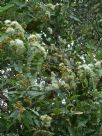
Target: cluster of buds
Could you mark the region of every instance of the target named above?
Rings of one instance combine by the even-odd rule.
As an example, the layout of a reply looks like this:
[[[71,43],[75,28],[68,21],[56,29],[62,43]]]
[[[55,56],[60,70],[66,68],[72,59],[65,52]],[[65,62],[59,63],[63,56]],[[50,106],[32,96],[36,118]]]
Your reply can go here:
[[[21,101],[17,101],[15,105],[15,107],[18,111],[19,110],[20,113],[23,113],[25,111],[25,107],[24,109],[23,105]]]
[[[31,34],[28,38],[29,43],[31,43],[32,47],[36,42],[39,43],[40,43],[41,39],[41,35],[39,34]]]
[[[88,82],[89,82],[91,86],[92,84],[94,87],[95,88],[97,84],[97,83],[102,75],[102,71],[101,62],[100,61],[96,61],[98,62],[91,64],[93,63],[87,64],[82,64],[78,66],[78,76],[80,81],[85,83],[86,85],[87,83]]]
[[[17,55],[23,55],[25,51],[25,48],[23,40],[17,39],[13,40],[12,41],[11,39],[10,44],[11,49],[13,49]]]
[[[24,54],[25,50],[24,40],[25,38],[25,32],[21,25],[16,21],[7,20],[6,19],[4,23],[5,25],[4,29],[5,27],[5,33],[6,35],[5,36],[1,42],[5,44],[5,45],[9,45],[11,52],[11,54],[13,54],[17,56],[22,56]]]
[[[46,54],[45,48],[41,45],[42,44],[41,41],[42,39],[41,39],[41,35],[40,34],[32,34],[28,37],[28,42],[30,46],[32,51],[34,50],[36,51],[36,53],[39,53],[42,54],[45,58],[47,54]],[[33,53],[34,53],[34,52]],[[34,54],[35,55],[35,54]]]
[[[5,19],[5,23],[4,21],[6,29],[6,33],[10,35],[11,36],[19,38],[18,37],[21,39],[24,39],[24,32],[25,32],[21,25],[16,21],[6,20]]]
[[[27,35],[25,35],[25,31],[22,27],[17,21],[5,20],[4,25],[5,23],[5,28],[4,26],[5,30],[6,36],[2,42],[2,43],[6,43],[6,45],[9,45],[11,52],[16,56],[24,56],[24,54],[26,51],[29,52],[26,54],[30,54],[27,56],[31,55],[30,56],[31,59],[32,57],[31,62],[33,58],[34,59],[35,58],[33,57],[37,55],[38,57],[38,53],[42,55],[40,56],[42,56],[46,57],[46,53],[45,48],[41,45],[43,45],[41,41],[42,41],[41,36],[41,35],[37,33],[33,34],[32,34],[27,37]],[[27,47],[28,50],[26,50],[26,49],[25,45],[29,45]]]
[[[78,72],[82,77],[82,75],[85,76],[85,75],[91,77],[95,76],[93,75],[97,76],[95,74],[99,75],[98,74],[98,73],[101,69],[101,62],[99,61],[95,62],[97,63],[91,64],[93,63],[87,64],[83,64],[78,66]]]
[[[89,76],[93,75],[93,66],[94,68],[93,64],[82,64],[84,65],[79,65],[78,69],[80,74],[81,73],[82,73],[86,75],[91,75]]]
[[[41,121],[42,119],[42,125],[46,127],[50,127],[51,125],[52,118],[46,114],[41,116],[40,117]]]
[[[53,3],[48,3],[46,6],[48,9],[54,11],[56,6],[56,5],[51,4]]]
[[[60,85],[61,85],[69,90],[70,89],[76,89],[76,78],[75,74],[69,66],[64,65],[64,63],[60,63],[59,65],[59,69],[61,73],[61,80],[58,81],[60,81],[59,84]],[[64,84],[63,85],[63,83],[64,83]]]

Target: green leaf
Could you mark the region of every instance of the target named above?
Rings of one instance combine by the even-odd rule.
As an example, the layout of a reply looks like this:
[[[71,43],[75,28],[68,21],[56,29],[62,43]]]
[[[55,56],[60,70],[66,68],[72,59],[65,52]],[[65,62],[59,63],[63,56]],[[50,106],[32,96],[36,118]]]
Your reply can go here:
[[[102,59],[102,50],[101,50],[97,52],[96,55],[96,59]]]
[[[12,118],[17,119],[17,117],[19,113],[19,111],[17,110],[13,112],[10,114],[11,119]]]
[[[102,125],[101,125],[99,130],[100,136],[102,135]]]
[[[6,128],[5,126],[7,126],[7,121],[2,118],[0,120],[0,134],[5,132]]]
[[[29,93],[27,94],[33,97],[35,97],[39,96],[44,95],[44,92],[31,91],[30,91],[26,93]]]
[[[87,120],[82,121],[78,122],[78,127],[85,127],[87,122],[89,121]]]
[[[85,45],[87,48],[92,50],[95,49],[94,45],[90,43],[89,45],[89,43]]]
[[[70,100],[75,100],[76,99],[81,95],[74,95],[70,97]]]
[[[75,21],[80,22],[81,22],[80,19],[72,15],[68,16]]]
[[[75,128],[68,127],[69,132],[71,136],[76,136],[74,129]]]
[[[6,6],[2,7],[0,7],[0,13],[2,13],[15,6],[13,5],[15,4],[7,4]]]
[[[33,126],[33,121],[32,117],[31,112],[27,111],[25,111],[22,116],[22,121],[25,126],[26,126],[29,130],[32,124]]]
[[[39,116],[39,113],[37,111],[29,109],[29,110],[37,116]]]
[[[2,34],[1,36],[0,34],[0,43],[2,43],[5,39],[6,37],[7,39],[7,35],[6,34]]]

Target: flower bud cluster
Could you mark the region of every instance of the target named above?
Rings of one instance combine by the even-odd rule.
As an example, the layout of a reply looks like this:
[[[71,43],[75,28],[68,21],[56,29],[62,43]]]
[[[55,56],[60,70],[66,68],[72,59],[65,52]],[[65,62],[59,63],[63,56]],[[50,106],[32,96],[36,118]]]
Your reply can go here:
[[[41,121],[42,119],[42,125],[46,127],[50,127],[51,125],[52,118],[46,114],[41,116],[40,117]]]
[[[102,75],[102,69],[101,62],[99,61],[95,62],[97,63],[91,64],[93,63],[87,64],[83,64],[78,66],[78,76],[80,81],[83,82],[88,85],[88,81],[89,83],[89,84],[95,87],[96,87],[97,83],[99,80],[99,79]]]
[[[5,34],[6,34],[2,41],[2,43],[6,44],[4,45],[9,45],[11,53],[12,54],[16,56],[16,57],[21,56],[23,56],[26,48],[25,47],[24,42],[25,36],[25,32],[21,25],[16,21],[6,20],[4,22],[5,28],[4,26],[5,30]]]
[[[41,45],[42,43],[41,42],[42,38],[41,40],[41,35],[39,34],[31,34],[28,38],[28,42],[31,48],[37,51],[35,52],[37,53],[39,53],[42,54],[45,58],[47,54],[46,53],[45,48]]]
[[[61,85],[68,89],[68,90],[71,89],[76,89],[76,78],[75,74],[70,67],[64,65],[64,63],[60,63],[59,65],[59,69],[61,73],[61,79],[59,83],[59,85]],[[60,83],[62,82],[65,84]]]
[[[56,6],[56,5],[51,4],[53,3],[48,3],[46,6],[48,9],[54,11]]]
[[[28,57],[30,55],[31,57],[37,55],[38,53],[45,57],[46,57],[46,53],[45,49],[42,45],[42,42],[41,35],[37,33],[33,34],[32,34],[28,36],[25,34],[25,30],[22,27],[17,21],[6,20],[4,21],[5,27],[5,31],[6,35],[5,39],[4,37],[2,42],[6,44],[7,45],[9,45],[11,52],[16,56],[23,56],[25,52],[26,52],[26,50],[28,55],[28,53],[29,53]],[[27,50],[26,49],[25,45],[27,45],[28,48],[27,47]],[[33,57],[31,60],[34,59]],[[28,51],[28,50],[29,49],[31,50]]]
[[[19,39],[14,39],[16,40],[11,40],[10,43],[10,47],[15,50],[15,51],[17,55],[21,55],[24,54],[25,50],[24,42],[23,41]]]
[[[21,101],[17,101],[15,105],[15,107],[18,111],[19,110],[20,113],[23,113],[25,111],[25,107],[24,109],[23,105]]]
[[[25,32],[21,25],[16,21],[6,20],[5,19],[5,23],[4,21],[6,29],[6,33],[14,37],[19,37],[20,39],[24,39],[24,32]]]

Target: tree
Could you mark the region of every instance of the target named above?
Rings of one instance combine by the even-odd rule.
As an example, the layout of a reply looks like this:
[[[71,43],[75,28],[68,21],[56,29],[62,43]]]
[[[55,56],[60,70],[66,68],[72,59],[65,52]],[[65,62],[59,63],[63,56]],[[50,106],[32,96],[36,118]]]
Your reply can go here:
[[[28,135],[41,136],[43,135],[48,136],[77,136],[89,136],[93,135],[96,136],[102,134],[102,127],[101,125],[102,119],[101,115],[102,111],[101,101],[102,97],[101,88],[102,72],[101,57],[102,59],[101,42],[101,13],[102,15],[101,8],[102,2],[94,0],[92,1],[84,0],[68,0],[70,1],[63,0],[58,3],[52,0],[48,1],[35,1],[31,0],[27,1],[19,0],[11,0],[7,1],[1,2],[0,16],[1,20],[0,27],[0,110],[0,133],[3,135],[15,135],[24,136]]]

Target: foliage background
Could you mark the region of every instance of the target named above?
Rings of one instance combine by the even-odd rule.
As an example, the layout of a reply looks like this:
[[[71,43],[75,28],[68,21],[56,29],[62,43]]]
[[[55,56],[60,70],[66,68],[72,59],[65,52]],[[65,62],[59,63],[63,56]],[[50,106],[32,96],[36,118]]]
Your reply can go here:
[[[102,119],[102,94],[101,89],[102,85],[102,68],[101,64],[102,52],[101,46],[102,40],[102,1],[92,0],[94,1],[84,0],[35,0],[30,0],[27,2],[23,0],[5,0],[0,2],[0,73],[0,122],[0,131],[1,135],[17,135],[24,136],[28,135],[41,136],[43,135],[48,136],[97,136],[102,136],[102,125],[101,127]],[[24,39],[23,39],[17,35],[16,36],[5,33],[6,29],[4,22],[6,20],[18,21],[25,30]],[[31,33],[36,36],[36,34],[40,34],[42,38],[37,41],[39,48],[32,47],[27,39]],[[17,53],[18,47],[11,48],[9,41],[17,39],[21,39],[24,43],[25,49],[23,54],[21,50],[21,46]],[[41,50],[43,46],[44,50],[45,48],[46,56],[45,58]],[[44,115],[45,119],[41,119]],[[9,40],[6,40],[9,36]]]

